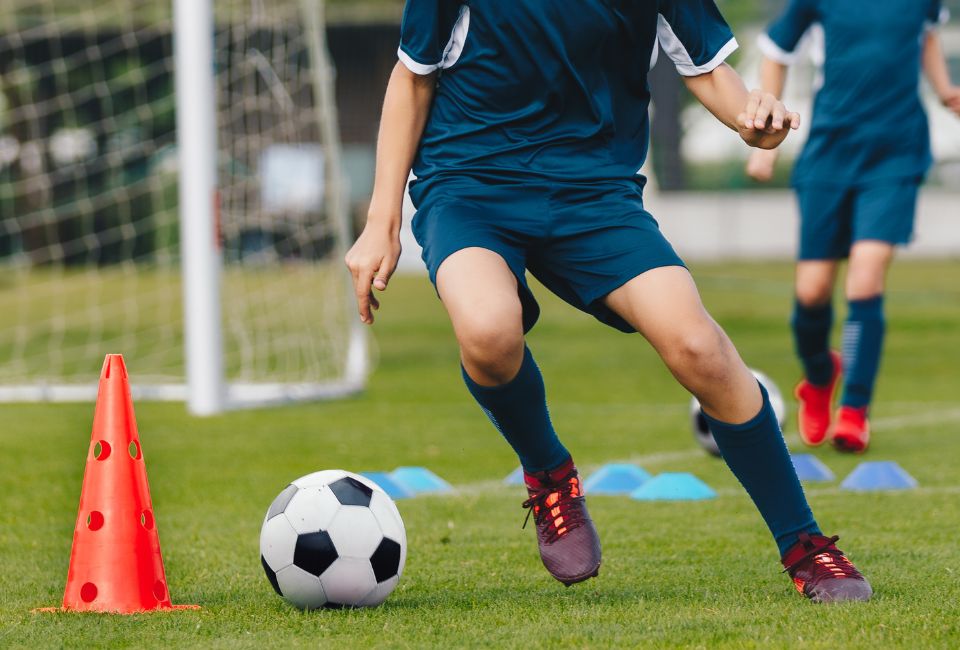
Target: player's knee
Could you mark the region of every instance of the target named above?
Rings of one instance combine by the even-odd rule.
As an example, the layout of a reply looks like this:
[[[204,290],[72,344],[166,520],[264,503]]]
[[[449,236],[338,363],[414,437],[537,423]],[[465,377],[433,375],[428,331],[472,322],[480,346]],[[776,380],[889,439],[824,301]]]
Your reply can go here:
[[[824,305],[831,301],[833,288],[832,284],[828,282],[810,282],[796,288],[796,298],[799,303],[805,307],[818,307]]]
[[[509,380],[510,377],[501,378],[501,374],[510,374],[522,360],[524,343],[522,325],[519,319],[502,320],[495,315],[487,315],[477,318],[459,328],[457,334],[464,362],[472,368],[476,368],[488,376]]]
[[[884,293],[885,287],[885,278],[883,273],[857,272],[852,269],[848,275],[846,286],[846,297],[850,300],[861,300],[871,298]]]
[[[693,327],[682,328],[675,336],[664,356],[665,361],[672,371],[680,377],[691,373],[702,379],[721,376],[726,370],[727,348],[729,344],[724,334],[716,324],[709,322]]]

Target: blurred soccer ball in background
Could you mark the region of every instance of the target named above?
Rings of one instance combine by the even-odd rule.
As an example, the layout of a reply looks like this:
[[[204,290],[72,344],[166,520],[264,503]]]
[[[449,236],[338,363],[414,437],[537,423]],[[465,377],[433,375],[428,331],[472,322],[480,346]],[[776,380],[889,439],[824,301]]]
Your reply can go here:
[[[267,511],[261,531],[260,542],[261,563],[274,590],[296,607],[304,609],[376,606],[383,602],[398,584],[406,559],[406,537],[404,525],[394,502],[380,487],[365,477],[341,470],[327,470],[313,473],[295,480],[277,496]]]
[[[703,449],[716,457],[721,455],[718,447],[702,413],[699,401],[693,396],[690,403],[690,417],[693,434],[696,441]],[[776,415],[778,422],[782,428],[785,422],[786,414],[786,406],[782,394],[777,386],[767,375],[752,368],[751,371],[762,385],[767,389],[770,401]]]

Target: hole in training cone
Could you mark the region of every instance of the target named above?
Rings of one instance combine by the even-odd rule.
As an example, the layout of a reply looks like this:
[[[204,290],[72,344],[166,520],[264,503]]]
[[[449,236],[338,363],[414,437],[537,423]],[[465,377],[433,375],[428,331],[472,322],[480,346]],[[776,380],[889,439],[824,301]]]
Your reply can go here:
[[[104,441],[101,440],[94,443],[93,455],[95,460],[101,461],[105,460],[109,457],[111,450],[110,445]]]
[[[121,355],[107,355],[101,374],[90,448],[86,464],[62,610],[125,613],[180,609],[199,609],[192,605],[173,605],[169,597],[142,450],[139,440],[126,369]],[[40,611],[58,611],[50,607]]]
[[[94,531],[98,530],[103,527],[104,522],[104,518],[101,512],[95,511],[91,511],[87,517],[87,525],[90,530]]]

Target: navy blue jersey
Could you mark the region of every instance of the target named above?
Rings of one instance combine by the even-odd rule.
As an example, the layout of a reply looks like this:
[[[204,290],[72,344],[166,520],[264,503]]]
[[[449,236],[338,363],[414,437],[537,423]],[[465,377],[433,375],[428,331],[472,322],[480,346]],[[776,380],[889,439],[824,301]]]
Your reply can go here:
[[[785,12],[771,24],[760,40],[761,48],[770,59],[786,64],[794,63],[796,47],[810,27],[818,23],[823,28],[825,55],[821,87],[816,94],[809,138],[794,169],[794,184],[860,185],[887,179],[923,177],[932,162],[927,119],[919,95],[922,45],[926,29],[944,19],[941,0],[791,0]]]
[[[655,59],[658,38],[682,75],[699,75],[715,69],[738,45],[712,0],[406,0],[399,57],[410,70],[421,75],[441,70],[436,94],[413,170],[422,183],[452,175],[520,182],[529,177],[559,182],[588,182],[606,179],[637,179],[648,149],[648,71]]]

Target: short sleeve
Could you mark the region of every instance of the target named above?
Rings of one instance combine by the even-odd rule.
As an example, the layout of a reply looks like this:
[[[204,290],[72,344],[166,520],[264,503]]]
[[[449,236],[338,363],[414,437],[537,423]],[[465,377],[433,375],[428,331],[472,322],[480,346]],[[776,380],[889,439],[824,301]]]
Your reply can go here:
[[[678,72],[684,76],[694,76],[710,72],[722,63],[739,45],[713,0],[659,0],[658,37],[660,45],[676,66]]]
[[[948,22],[950,17],[949,10],[943,6],[942,0],[927,0],[928,6],[926,20],[926,25],[927,29],[933,29]]]
[[[790,0],[788,7],[780,16],[771,23],[766,32],[760,35],[758,43],[763,54],[768,58],[783,64],[788,65],[795,63],[797,46],[806,32],[814,23],[818,22],[818,14],[815,0]]]
[[[454,42],[456,28],[462,24],[465,16],[469,21],[469,10],[465,5],[449,0],[407,0],[403,15],[401,27],[401,40],[397,56],[403,64],[415,74],[426,75],[444,67],[444,59]]]

